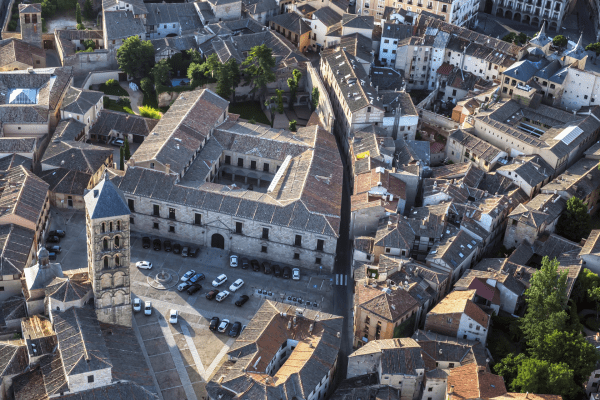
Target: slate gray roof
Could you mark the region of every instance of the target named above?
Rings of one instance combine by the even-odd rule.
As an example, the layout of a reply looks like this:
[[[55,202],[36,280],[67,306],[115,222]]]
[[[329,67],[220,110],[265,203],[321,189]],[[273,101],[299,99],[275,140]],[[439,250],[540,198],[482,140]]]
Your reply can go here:
[[[4,342],[0,342],[0,377],[4,377],[14,375],[22,372],[28,366],[27,351],[26,346],[20,346]]]
[[[62,110],[68,113],[74,113],[83,115],[96,105],[102,100],[104,93],[96,91],[84,90],[70,86],[65,95],[61,109]]]
[[[104,11],[103,14],[107,40],[125,39],[132,36],[142,35],[146,33],[146,28],[143,24],[142,19],[133,17],[135,16],[131,12],[123,11]]]
[[[57,278],[49,284],[47,285],[46,296],[48,297],[64,303],[83,299],[87,294],[91,292],[92,288],[90,281],[75,280],[71,278],[68,277],[64,278]]]
[[[543,68],[550,62],[543,58],[541,61],[535,62],[528,60],[523,60],[515,63],[510,67],[503,72],[504,76],[520,80],[526,82],[536,74],[539,70]]]
[[[135,15],[146,14],[148,11],[145,4],[143,0],[126,0],[125,3],[130,4],[132,8]],[[107,9],[111,7],[118,7],[119,3],[119,0],[102,0],[102,8],[103,10]]]
[[[314,17],[321,21],[326,27],[330,27],[334,25],[339,24],[342,20],[342,16],[336,12],[336,11],[329,7],[322,7],[313,13],[313,17]]]
[[[112,367],[104,339],[102,337],[100,326],[95,311],[92,307],[81,308],[73,307],[65,311],[52,310],[54,327],[59,343],[59,349],[65,370],[67,376],[82,374]]]
[[[27,317],[27,307],[26,300],[22,293],[18,295],[11,296],[4,300],[0,304],[0,327],[6,327],[6,326],[10,320],[11,325],[17,321]]]
[[[100,182],[84,196],[87,211],[92,219],[114,217],[118,216],[129,215],[130,211],[123,195],[121,191],[108,179],[106,173],[104,179]]]
[[[537,165],[530,161],[520,163],[515,163],[501,166],[497,171],[502,171],[506,172],[510,171],[517,175],[526,182],[530,186],[534,187],[541,183],[550,177],[552,171],[548,169],[548,173],[544,173],[542,169]]]
[[[2,251],[0,259],[0,274],[4,276],[17,275],[21,275],[27,266],[28,257],[34,242],[35,235],[35,231],[17,225],[11,224],[9,225],[0,225],[0,247]]]
[[[29,153],[33,154],[37,149],[38,142],[36,138],[33,137],[29,138],[25,137],[21,138],[0,137],[0,153]]]
[[[462,129],[458,129],[450,134],[450,139],[454,140],[464,147],[479,158],[481,158],[490,163],[494,161],[499,155],[502,150]]]
[[[90,174],[93,174],[108,163],[106,162],[114,152],[110,149],[83,142],[53,140],[49,145],[40,163],[48,166],[61,167]]]
[[[193,3],[144,3],[148,10],[145,26],[155,26],[163,24],[171,24],[178,23],[182,33],[185,32],[191,32],[204,27]]]
[[[279,6],[275,0],[244,0],[243,3],[244,9],[248,14],[253,15],[258,15],[264,12],[268,12],[272,10],[279,11]],[[252,18],[249,19],[252,20]]]
[[[57,126],[53,135],[53,140],[68,140],[73,141],[83,133],[86,126],[85,124],[72,118],[61,120]]]
[[[83,172],[66,168],[57,168],[44,171],[42,171],[39,176],[49,185],[49,190],[55,193],[78,195],[80,196],[84,194],[92,177],[92,173]]]
[[[387,67],[371,67],[371,73],[370,78],[372,83],[374,87],[379,87],[379,91],[394,90],[401,90],[404,86],[404,80],[403,76],[400,72],[395,69]],[[412,99],[411,102],[412,105]]]
[[[41,4],[37,3],[33,3],[35,4],[19,4],[19,13],[40,13],[42,12],[41,8]]]
[[[50,282],[56,278],[60,278],[64,277],[60,263],[50,263],[46,266],[42,266],[38,263],[24,270],[25,282],[28,291],[45,288]]]
[[[270,26],[273,22],[274,23],[290,31],[299,35],[312,31],[310,25],[305,22],[300,15],[294,12],[276,15],[269,17],[268,21]]]
[[[409,25],[399,24],[395,24],[388,22],[384,22],[382,29],[382,39],[393,39],[400,40],[408,38],[412,36],[412,27]]]
[[[368,29],[372,30],[374,27],[374,16],[360,16],[355,14],[351,14],[345,13],[342,18],[342,26],[345,27],[359,29]]]
[[[86,40],[103,40],[103,30],[82,30],[67,29],[63,30],[55,30],[54,38],[61,44],[56,46],[57,51],[60,51],[62,58],[76,54],[77,50],[77,45],[82,44]]]
[[[151,40],[152,45],[157,52],[168,47],[177,50],[181,52],[185,51],[189,49],[194,49],[198,47],[195,37],[192,35],[185,35],[187,36],[168,37],[157,39]]]
[[[101,110],[97,120],[89,132],[90,135],[94,135],[109,136],[113,130],[124,135],[130,134],[140,136],[146,137],[158,123],[158,120],[153,119],[110,110],[103,109]]]
[[[11,39],[0,40],[0,67],[4,67],[14,62],[18,62],[26,64],[29,66],[34,67],[35,64],[32,56],[36,56],[45,60],[45,50],[41,48],[18,39],[11,38]]]
[[[365,36],[358,33],[352,34],[341,37],[340,43],[340,47],[350,54],[357,58],[366,62],[371,63],[373,59],[372,48],[372,40]]]
[[[22,218],[33,224],[37,225],[45,205],[45,202],[48,191],[48,186],[45,182],[22,166],[18,166],[10,169],[4,177],[4,187],[0,195],[0,216],[5,217],[9,215]]]

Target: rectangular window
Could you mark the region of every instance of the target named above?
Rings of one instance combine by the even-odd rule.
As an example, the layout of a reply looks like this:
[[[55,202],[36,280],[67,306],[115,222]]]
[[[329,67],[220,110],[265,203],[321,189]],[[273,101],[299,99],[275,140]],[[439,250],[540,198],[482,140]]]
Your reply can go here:
[[[261,246],[261,252],[263,253],[267,253],[267,246]]]
[[[367,113],[368,111],[370,114],[371,110],[371,107],[368,107],[367,109]]]
[[[25,23],[28,23],[26,24],[30,23],[30,16],[29,14],[25,14]]]
[[[390,248],[386,248],[385,251],[386,253],[390,253],[391,249]]]
[[[323,251],[324,249],[324,240],[320,239],[318,239],[317,242],[317,250],[319,251]]]
[[[37,19],[37,14],[32,14],[32,23],[36,23],[38,22]]]
[[[157,229],[158,231],[159,227],[159,223],[155,222],[153,224],[153,229]]]
[[[302,238],[302,236],[300,235],[295,235],[295,246],[301,246]]]
[[[315,264],[321,264],[322,260],[321,258],[317,257],[315,260]]]
[[[250,167],[252,170],[256,170],[256,161],[252,160],[251,162],[251,166]]]
[[[175,227],[173,226],[169,226],[169,232],[174,233],[175,233]]]
[[[226,165],[230,165],[231,163],[231,157],[228,155],[226,155],[225,158],[225,163]]]
[[[130,223],[132,226],[135,222],[134,223],[134,218],[132,217],[130,217]]]
[[[135,212],[135,201],[132,199],[128,199],[128,206],[131,212]]]
[[[195,225],[201,225],[202,217],[202,215],[198,213],[195,213],[195,217],[194,222]]]
[[[160,206],[158,205],[153,205],[153,215],[156,216],[160,216]]]
[[[449,363],[449,368],[454,368],[455,364],[453,363]]]
[[[238,158],[238,167],[242,167],[244,166],[244,162],[243,158]]]
[[[298,253],[294,253],[294,255],[293,259],[296,260],[300,260],[300,254]]]
[[[243,223],[241,222],[236,222],[236,232],[234,233],[238,234],[242,234]]]
[[[262,239],[267,240],[269,239],[269,229],[267,228],[263,228],[262,233]]]
[[[95,376],[91,375],[87,377],[88,379],[88,383],[93,383],[94,381],[94,377]]]
[[[266,162],[263,166],[263,171],[265,172],[269,172],[269,164],[267,163]]]
[[[169,208],[169,219],[175,220],[176,219],[175,214],[175,209],[173,208]]]

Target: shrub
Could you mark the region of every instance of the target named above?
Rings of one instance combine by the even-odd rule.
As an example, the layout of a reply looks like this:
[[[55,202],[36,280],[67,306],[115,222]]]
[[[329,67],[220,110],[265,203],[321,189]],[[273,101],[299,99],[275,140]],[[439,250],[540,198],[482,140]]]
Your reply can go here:
[[[104,96],[103,99],[103,106],[104,108],[108,108],[110,103],[110,99],[106,96]]]
[[[79,24],[76,25],[76,29],[79,30],[84,30],[86,29],[84,25],[79,23]]]
[[[117,80],[113,79],[110,79],[105,82],[106,87],[107,86],[119,86],[119,82]]]
[[[597,321],[594,316],[592,316],[585,319],[585,325],[589,328],[595,331],[596,331],[600,330],[600,321]]]
[[[160,111],[151,107],[147,106],[141,106],[143,107],[139,107],[140,113],[143,117],[151,118],[156,119],[160,119],[161,117]]]
[[[131,107],[131,100],[127,97],[120,97],[118,101],[119,104],[123,106],[126,106]]]
[[[130,114],[135,115],[135,114],[132,109],[126,106],[125,107],[124,105],[123,110],[126,112]]]
[[[290,131],[295,132],[296,132],[297,128],[297,121],[295,120],[291,120],[293,121],[289,121],[289,127]]]
[[[17,22],[15,20],[11,20],[8,25],[7,27],[9,31],[15,31],[17,27]]]
[[[154,85],[151,79],[147,77],[142,79],[140,84],[140,88],[144,93],[145,95],[153,92],[154,90]]]

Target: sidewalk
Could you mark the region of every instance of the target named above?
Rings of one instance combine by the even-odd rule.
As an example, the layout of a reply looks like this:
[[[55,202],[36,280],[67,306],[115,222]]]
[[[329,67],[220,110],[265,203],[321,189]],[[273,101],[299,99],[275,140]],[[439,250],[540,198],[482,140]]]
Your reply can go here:
[[[139,88],[138,91],[133,91],[129,86],[129,82],[120,82],[120,86],[128,92],[131,102],[131,108],[134,113],[138,115],[140,114],[139,107],[143,105],[143,93]],[[112,95],[108,97],[113,97]]]

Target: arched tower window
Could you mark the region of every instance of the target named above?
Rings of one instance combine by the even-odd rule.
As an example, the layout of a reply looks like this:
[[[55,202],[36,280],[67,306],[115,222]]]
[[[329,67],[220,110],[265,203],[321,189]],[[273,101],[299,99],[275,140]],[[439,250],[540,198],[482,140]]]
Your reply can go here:
[[[108,268],[109,264],[108,257],[104,257],[103,260],[103,262],[104,268]]]
[[[119,248],[120,246],[120,237],[118,236],[117,235],[114,239],[114,244],[115,248]]]
[[[102,223],[101,226],[101,233],[105,233],[106,229],[105,223]]]
[[[116,224],[117,230],[120,231],[121,229],[121,221],[117,221]]]
[[[103,240],[103,250],[109,250],[108,240],[109,239],[105,238]]]
[[[113,223],[111,222],[109,224],[110,230],[112,233],[113,229]]]
[[[116,267],[120,266],[120,258],[117,254],[114,259],[115,261],[115,266],[118,266]]]

